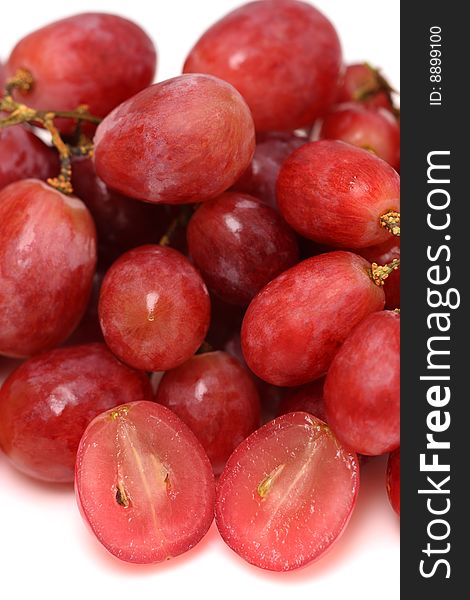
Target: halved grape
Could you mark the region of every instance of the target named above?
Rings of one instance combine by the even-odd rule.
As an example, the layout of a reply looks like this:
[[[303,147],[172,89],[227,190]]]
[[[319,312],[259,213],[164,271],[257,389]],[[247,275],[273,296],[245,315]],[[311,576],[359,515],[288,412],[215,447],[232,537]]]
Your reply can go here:
[[[205,202],[193,215],[188,225],[187,236],[190,254],[208,286],[211,290],[226,302],[246,306],[260,289],[279,274],[296,263],[298,259],[298,246],[295,233],[289,228],[277,212],[252,196],[236,192],[227,192],[216,198]]]
[[[98,539],[111,554],[124,561],[136,563],[157,563],[185,552],[199,542],[210,527],[214,514],[215,488],[211,465],[201,445],[187,426],[172,412],[159,404],[142,401],[127,404],[101,414],[92,421],[83,435],[77,455],[75,482],[76,496],[82,515]]]
[[[242,349],[247,364],[252,371],[267,382],[282,386],[302,385],[322,376],[326,373],[336,352],[353,328],[368,314],[384,308],[384,291],[374,283],[369,275],[370,264],[364,258],[349,252],[338,251],[322,254],[305,260],[280,275],[261,290],[248,307],[242,326]]]
[[[262,427],[241,443],[229,459],[218,483],[216,506],[216,522],[224,541],[245,560],[261,568],[277,571],[287,571],[301,567],[321,556],[341,534],[349,520],[356,502],[359,485],[359,464],[355,454],[347,451],[323,422],[304,412],[296,412],[279,417]]]
[[[242,441],[260,425],[260,401],[256,387],[249,374],[236,359],[224,352],[217,351],[194,356],[182,365],[165,373],[159,384],[156,396],[156,401],[171,409],[190,427],[205,449],[211,462],[216,475],[220,474],[229,456],[238,445]]]
[[[25,357],[53,347],[66,339],[77,325],[86,308],[92,285],[96,261],[96,235],[93,221],[84,204],[75,196],[67,196],[34,178],[13,183],[0,191],[0,354],[16,357]]]
[[[350,334],[334,358],[328,372],[324,389],[325,405],[329,424],[336,435],[344,444],[362,454],[371,455],[380,455],[396,449],[400,444],[400,315],[393,311],[382,311],[365,317]]]
[[[210,301],[206,287],[198,272],[184,256],[171,248],[154,245],[146,245],[129,251],[121,256],[109,269],[102,284],[99,303],[99,317],[105,340],[112,351],[123,361],[136,368],[149,371],[163,371],[176,367],[190,358],[203,342],[210,321]]]
[[[335,247],[354,248],[366,247],[387,241],[392,234],[381,224],[381,217],[392,211],[400,211],[400,177],[389,164],[366,150],[339,141],[322,140],[304,145],[292,153],[283,164],[277,182],[278,206],[285,219],[298,233],[317,242]]]
[[[89,344],[53,350],[30,359],[17,368],[6,380],[0,390],[0,446],[16,467],[30,476],[53,482],[73,482],[76,454],[80,439],[90,421],[102,412],[125,402],[141,400],[152,400],[152,392],[148,377],[120,363],[103,344]]]
[[[151,202],[177,204],[203,201],[221,194],[237,180],[251,161],[255,144],[253,119],[246,102],[232,85],[215,77],[199,74],[190,74],[167,80],[149,87],[116,108],[99,126],[95,138],[95,162],[97,174],[109,186],[128,196]]]
[[[32,74],[34,81],[32,89],[18,96],[29,105],[37,109],[73,110],[84,104],[94,116],[103,117],[119,104],[150,84],[153,80],[156,63],[156,53],[152,42],[143,30],[133,22],[116,15],[100,13],[84,13],[54,22],[27,35],[15,46],[7,62],[7,74],[12,77],[18,69],[26,69]],[[74,122],[64,120],[61,124],[62,129],[69,131],[74,127]]]
[[[322,114],[335,99],[341,64],[341,46],[336,32],[330,21],[310,4],[293,0],[278,0],[274,2],[259,1],[247,3],[227,15],[205,32],[188,55],[184,67],[184,72],[208,73],[218,76],[234,85],[246,99],[253,114],[257,131],[290,130],[310,125]]]

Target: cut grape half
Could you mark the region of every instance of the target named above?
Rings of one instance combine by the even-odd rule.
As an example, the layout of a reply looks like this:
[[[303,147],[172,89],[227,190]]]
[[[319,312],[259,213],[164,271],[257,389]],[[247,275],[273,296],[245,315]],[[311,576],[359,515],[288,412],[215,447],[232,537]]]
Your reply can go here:
[[[103,413],[92,421],[81,440],[77,458],[75,484],[77,501],[83,516],[98,539],[110,553],[124,561],[142,564],[160,562],[183,553],[198,543],[209,529],[214,516],[215,486],[211,465],[202,447],[188,427],[168,409],[152,402],[142,401],[127,404]]]
[[[245,560],[261,568],[276,571],[289,571],[303,566],[320,557],[340,535],[348,522],[355,504],[359,487],[359,468],[357,456],[343,448],[325,423],[304,412],[295,412],[276,418],[255,432],[239,445],[230,458],[219,480],[216,504],[216,522],[224,541]]]

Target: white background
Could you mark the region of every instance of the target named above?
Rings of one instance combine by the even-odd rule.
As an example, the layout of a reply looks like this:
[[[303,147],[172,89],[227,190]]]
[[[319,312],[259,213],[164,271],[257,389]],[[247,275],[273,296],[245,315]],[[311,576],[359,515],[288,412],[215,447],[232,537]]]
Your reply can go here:
[[[154,566],[138,566],[121,563],[108,554],[94,539],[83,524],[76,508],[71,487],[40,484],[19,474],[0,455],[0,596],[6,600],[25,598],[60,600],[137,600],[152,598],[204,597],[208,600],[219,598],[251,598],[275,600],[287,597],[326,598],[330,600],[397,600],[399,596],[399,524],[388,503],[385,490],[385,462],[383,458],[371,460],[362,470],[362,484],[358,504],[346,532],[325,558],[299,571],[285,574],[264,572],[247,564],[223,544],[214,525],[204,540],[192,551],[167,563]],[[242,2],[234,0],[81,0],[24,0],[20,3],[10,2],[3,6],[0,21],[0,57],[5,60],[11,48],[21,36],[55,19],[84,11],[115,12],[132,19],[145,28],[156,43],[159,53],[158,80],[178,75],[187,53],[199,36],[209,25]],[[318,0],[313,3],[333,21],[341,37],[345,59],[349,62],[366,60],[382,67],[394,86],[399,88],[399,1],[355,0]],[[0,368],[8,368],[6,362],[0,358]]]

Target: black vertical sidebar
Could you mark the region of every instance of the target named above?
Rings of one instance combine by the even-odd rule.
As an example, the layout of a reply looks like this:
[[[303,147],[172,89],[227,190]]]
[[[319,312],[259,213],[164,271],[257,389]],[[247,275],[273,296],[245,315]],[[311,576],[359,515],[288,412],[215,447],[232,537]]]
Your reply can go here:
[[[470,190],[467,181],[470,177],[469,76],[470,32],[462,3],[429,0],[423,4],[401,2],[401,116],[402,131],[401,190],[403,226],[401,277],[402,369],[401,400],[402,419],[401,457],[401,589],[404,600],[417,598],[452,600],[469,596],[466,584],[470,578],[467,543],[469,537],[470,429],[469,409],[470,403],[470,322],[468,304],[468,281],[470,277]]]

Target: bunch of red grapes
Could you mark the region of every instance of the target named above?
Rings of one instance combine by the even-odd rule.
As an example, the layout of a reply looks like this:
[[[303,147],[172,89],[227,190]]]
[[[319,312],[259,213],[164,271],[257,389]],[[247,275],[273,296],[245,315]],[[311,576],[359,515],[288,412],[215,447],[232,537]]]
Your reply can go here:
[[[366,64],[344,66],[338,35],[329,20],[309,4],[293,0],[263,0],[243,5],[208,29],[189,53],[181,75],[152,85],[157,61],[155,46],[140,27],[118,16],[81,13],[33,32],[19,42],[0,71],[3,94],[0,103],[0,356],[24,359],[0,389],[0,448],[16,467],[32,477],[51,482],[75,482],[76,499],[84,518],[100,542],[117,558],[136,563],[155,563],[185,552],[199,542],[215,519],[223,540],[244,559],[261,568],[279,571],[294,570],[322,556],[345,528],[357,501],[361,456],[390,454],[387,483],[391,505],[399,513],[399,122],[393,92],[379,72]]]

